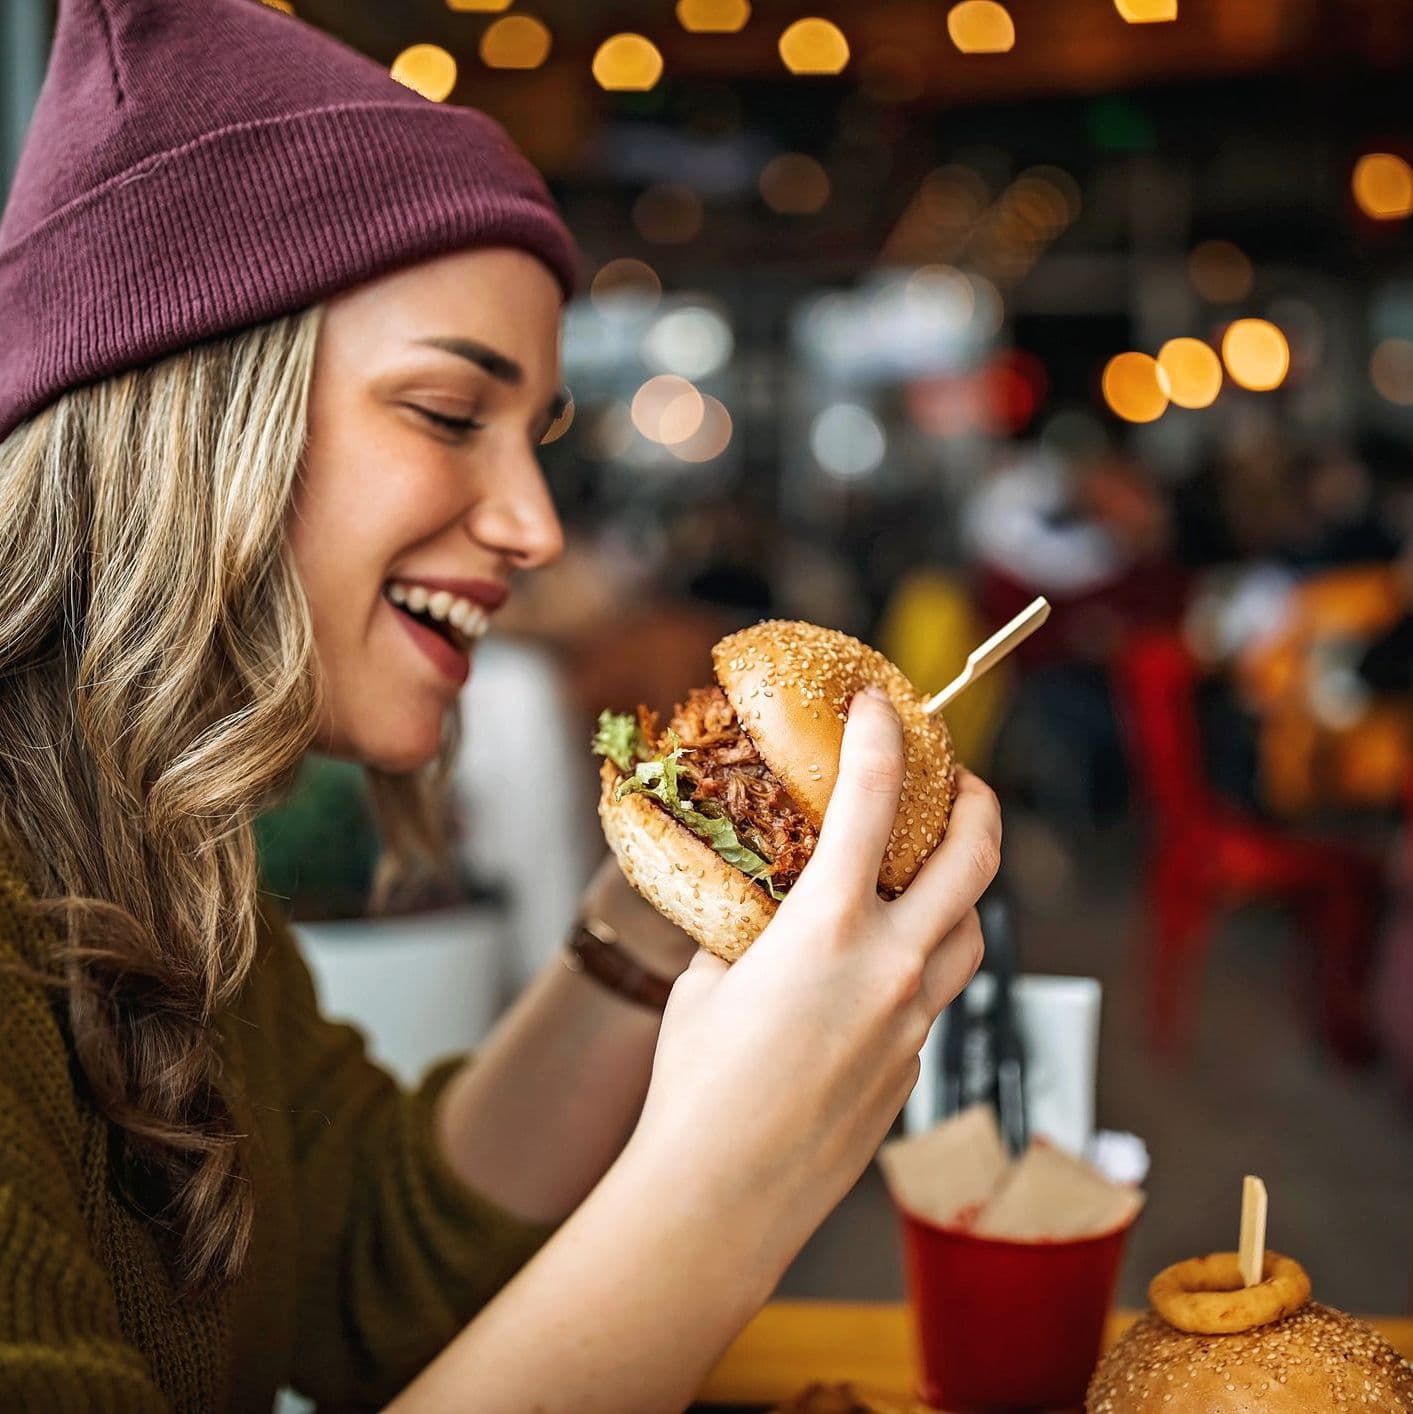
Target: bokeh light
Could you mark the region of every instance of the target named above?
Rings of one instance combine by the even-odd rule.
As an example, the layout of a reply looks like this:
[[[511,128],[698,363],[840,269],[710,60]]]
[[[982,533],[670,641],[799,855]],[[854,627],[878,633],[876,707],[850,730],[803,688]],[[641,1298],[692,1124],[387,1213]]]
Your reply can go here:
[[[1178,10],[1178,0],[1115,0],[1115,6],[1120,16],[1128,23],[1147,23],[1177,20]]]
[[[1188,264],[1189,276],[1195,289],[1207,301],[1217,304],[1238,302],[1247,298],[1252,290],[1254,274],[1250,260],[1240,248],[1227,240],[1208,240],[1197,245],[1190,254]]]
[[[454,89],[457,78],[457,65],[451,54],[439,46],[427,43],[420,43],[403,50],[396,58],[390,68],[391,77],[432,101],[440,102],[446,99]]]
[[[847,40],[838,26],[825,19],[810,17],[793,22],[781,35],[778,47],[783,62],[789,71],[796,74],[837,74],[846,67],[850,56]]]
[[[652,89],[660,79],[663,69],[662,56],[654,44],[644,36],[632,33],[620,33],[605,40],[599,47],[592,62],[592,73],[601,88],[611,91],[646,91]]]
[[[1383,340],[1376,346],[1370,360],[1370,376],[1377,391],[1388,401],[1400,406],[1413,406],[1413,341],[1404,338],[1392,337]]]
[[[886,439],[882,426],[870,411],[856,404],[840,402],[830,405],[814,419],[810,434],[811,451],[822,468],[839,478],[850,479],[869,475],[881,465],[886,451]]]
[[[1280,386],[1289,368],[1290,356],[1287,340],[1279,328],[1264,319],[1247,318],[1234,321],[1225,331],[1222,341],[1222,358],[1229,376],[1240,386],[1252,391],[1268,391]]]
[[[903,299],[940,331],[957,332],[966,328],[977,310],[977,294],[972,284],[962,272],[950,266],[935,264],[917,268],[907,279],[903,288]]]
[[[549,29],[537,18],[524,14],[515,14],[494,21],[482,35],[479,50],[482,61],[490,68],[528,70],[540,67],[549,56],[552,41]]]
[[[693,379],[706,378],[720,370],[730,359],[734,346],[732,332],[726,320],[716,310],[698,305],[689,305],[667,312],[656,320],[644,339],[642,353],[646,363],[655,369]]]
[[[564,436],[574,421],[576,410],[575,404],[571,395],[562,413],[555,420],[546,431],[540,442],[540,446],[547,446],[557,441]]]
[[[445,0],[449,9],[459,12],[484,13],[500,13],[509,8],[513,0]]]
[[[1355,200],[1366,215],[1377,220],[1402,219],[1413,213],[1413,169],[1402,157],[1388,153],[1370,153],[1359,157],[1352,175],[1352,187]]]
[[[732,419],[724,405],[714,397],[704,396],[703,409],[699,427],[692,435],[679,442],[669,444],[668,450],[681,461],[696,464],[711,461],[726,451],[733,435]]]
[[[632,219],[635,227],[644,239],[659,244],[684,244],[694,239],[700,231],[704,213],[701,199],[692,188],[679,184],[660,184],[648,188],[639,195],[632,208]]]
[[[650,378],[641,385],[634,396],[630,411],[633,424],[642,435],[651,441],[669,445],[686,440],[699,430],[704,416],[704,401],[701,394],[689,380],[672,374],[661,374]]]
[[[964,53],[999,53],[1008,51],[1014,47],[1016,37],[1013,20],[1004,6],[995,0],[964,0],[949,11],[947,19],[948,33],[957,49]]]
[[[590,299],[600,313],[607,313],[630,305],[640,310],[650,308],[657,303],[661,295],[661,281],[651,266],[637,258],[625,257],[608,261],[596,273],[590,285]]]
[[[772,210],[780,214],[815,214],[827,204],[831,189],[829,177],[821,163],[806,154],[793,152],[779,155],[766,164],[760,173],[759,188],[763,199]]]
[[[744,27],[751,15],[751,7],[747,0],[677,0],[676,13],[679,22],[686,31],[701,33],[736,33]]]
[[[1220,392],[1223,376],[1221,363],[1215,351],[1205,343],[1195,338],[1181,337],[1170,340],[1162,346],[1157,356],[1157,363],[1167,377],[1171,402],[1188,410],[1208,407]]]
[[[270,8],[275,9],[289,15],[294,15],[295,13],[291,0],[262,0]]]
[[[1117,416],[1129,422],[1144,423],[1154,421],[1166,411],[1170,397],[1167,375],[1154,358],[1140,352],[1131,351],[1119,354],[1110,359],[1102,374],[1102,390],[1106,403]]]

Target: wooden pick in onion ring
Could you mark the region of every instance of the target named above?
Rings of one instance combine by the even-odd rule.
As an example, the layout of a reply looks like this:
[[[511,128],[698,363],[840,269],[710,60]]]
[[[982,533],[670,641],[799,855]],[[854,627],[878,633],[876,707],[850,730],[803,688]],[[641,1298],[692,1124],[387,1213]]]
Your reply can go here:
[[[1188,1260],[1166,1268],[1153,1278],[1148,1293],[1153,1308],[1173,1327],[1192,1334],[1218,1335],[1242,1332],[1283,1319],[1303,1306],[1312,1293],[1310,1279],[1298,1262],[1267,1249],[1260,1284],[1244,1288],[1238,1252],[1222,1252]]]

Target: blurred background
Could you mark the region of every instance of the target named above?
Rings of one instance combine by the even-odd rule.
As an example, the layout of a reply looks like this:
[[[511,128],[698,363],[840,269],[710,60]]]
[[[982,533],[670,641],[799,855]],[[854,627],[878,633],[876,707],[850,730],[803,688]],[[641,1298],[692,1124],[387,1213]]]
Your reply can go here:
[[[1271,1187],[1271,1242],[1310,1268],[1318,1297],[1355,1310],[1405,1311],[1413,1294],[1413,424],[1413,15],[1404,0],[888,0],[616,0],[300,0],[276,6],[349,42],[433,99],[492,112],[546,174],[585,252],[584,292],[566,313],[563,360],[572,402],[543,456],[570,539],[562,561],[522,584],[475,661],[458,785],[463,884],[384,920],[365,916],[375,842],[357,770],[312,757],[296,799],[260,823],[265,874],[300,923],[329,1010],[360,1019],[378,1053],[410,1078],[436,1052],[474,1045],[516,988],[559,947],[581,886],[602,853],[588,739],[600,708],[669,707],[709,676],[708,647],[725,632],[765,616],[801,617],[867,638],[927,693],[949,681],[972,647],[1037,593],[1055,605],[1049,625],[948,713],[962,757],[998,786],[1007,811],[1003,894],[1017,970],[1100,979],[1097,1123],[1141,1136],[1152,1155],[1149,1206],[1129,1249],[1121,1298],[1136,1304],[1158,1266],[1234,1242],[1240,1175],[1260,1172]],[[870,1172],[786,1277],[785,1293],[868,1299],[902,1294],[897,1237],[878,1176]],[[5,0],[0,7],[0,185],[13,167],[52,33],[53,0]]]

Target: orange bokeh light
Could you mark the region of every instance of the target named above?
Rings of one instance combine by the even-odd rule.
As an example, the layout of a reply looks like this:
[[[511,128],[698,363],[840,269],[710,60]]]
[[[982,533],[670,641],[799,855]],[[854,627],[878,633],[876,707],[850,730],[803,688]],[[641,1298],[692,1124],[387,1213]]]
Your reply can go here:
[[[1371,218],[1381,220],[1402,219],[1413,213],[1413,169],[1402,157],[1387,153],[1368,153],[1359,158],[1352,175],[1353,194],[1362,211]]]
[[[1196,338],[1183,337],[1170,340],[1158,351],[1157,362],[1168,379],[1170,400],[1179,407],[1197,409],[1207,407],[1216,399],[1221,387],[1223,376],[1221,361],[1211,347]]]
[[[1119,354],[1110,359],[1103,372],[1102,389],[1105,401],[1115,414],[1127,421],[1141,423],[1153,422],[1166,411],[1170,398],[1167,375],[1153,358],[1143,353],[1131,351]]]
[[[1280,329],[1268,321],[1254,318],[1235,320],[1225,331],[1222,341],[1222,358],[1230,378],[1240,386],[1252,391],[1270,391],[1282,383],[1289,368],[1290,356],[1288,342]]]
[[[611,91],[648,91],[656,85],[663,71],[663,58],[654,44],[642,35],[631,33],[620,33],[604,41],[597,50],[591,66],[594,78],[603,89]]]
[[[778,46],[780,55],[787,69],[796,74],[837,74],[846,67],[850,56],[847,40],[838,26],[825,19],[812,17],[799,20],[789,26],[781,35]]]
[[[1008,51],[1014,47],[1016,37],[1014,23],[1007,9],[995,0],[964,0],[949,11],[947,19],[948,33],[956,47],[963,53],[999,53]]]

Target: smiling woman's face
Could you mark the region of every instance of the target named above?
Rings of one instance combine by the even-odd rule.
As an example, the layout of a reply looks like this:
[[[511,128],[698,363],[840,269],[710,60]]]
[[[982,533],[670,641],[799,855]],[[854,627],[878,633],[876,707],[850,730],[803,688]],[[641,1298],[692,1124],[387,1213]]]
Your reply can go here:
[[[466,679],[475,638],[507,590],[514,571],[546,564],[560,552],[563,535],[538,463],[538,444],[558,409],[561,291],[552,274],[535,257],[517,250],[498,248],[457,252],[379,278],[330,299],[322,321],[312,379],[306,459],[288,527],[294,556],[309,601],[328,704],[317,745],[325,753],[404,773],[436,757],[444,718]],[[419,584],[447,596],[431,598],[423,613],[449,610],[454,645],[395,605],[388,593],[423,608]]]

